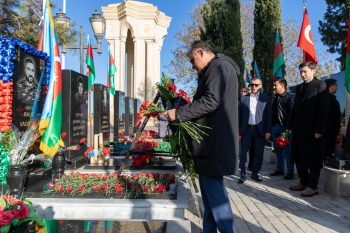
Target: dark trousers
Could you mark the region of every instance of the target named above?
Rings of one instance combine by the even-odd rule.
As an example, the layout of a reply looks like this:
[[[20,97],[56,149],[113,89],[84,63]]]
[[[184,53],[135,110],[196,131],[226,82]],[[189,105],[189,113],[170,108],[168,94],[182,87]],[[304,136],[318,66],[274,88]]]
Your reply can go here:
[[[257,128],[258,127],[252,127],[248,126],[245,132],[242,136],[241,141],[241,149],[239,166],[240,170],[240,175],[243,177],[247,176],[246,175],[247,152],[253,145],[254,149],[254,162],[252,170],[252,175],[257,175],[259,171],[260,171],[262,166],[264,149],[265,141],[265,137],[260,134]]]
[[[251,168],[253,167],[254,161],[254,148],[253,144],[252,144],[249,151],[249,160],[248,169],[249,167]]]
[[[336,140],[339,132],[339,128],[335,128],[327,125],[325,135],[325,141],[324,139],[325,144],[324,151],[324,155],[327,156],[331,157],[335,151]]]
[[[199,175],[199,181],[203,203],[205,208],[204,212],[203,221],[203,233],[211,233],[219,231],[223,233],[235,233],[234,219],[229,200],[228,195],[224,183],[223,176],[209,176]]]
[[[321,169],[314,169],[300,168],[297,163],[296,167],[297,166],[298,175],[300,179],[300,184],[302,184],[308,187],[313,189],[317,189],[318,181],[320,174]]]

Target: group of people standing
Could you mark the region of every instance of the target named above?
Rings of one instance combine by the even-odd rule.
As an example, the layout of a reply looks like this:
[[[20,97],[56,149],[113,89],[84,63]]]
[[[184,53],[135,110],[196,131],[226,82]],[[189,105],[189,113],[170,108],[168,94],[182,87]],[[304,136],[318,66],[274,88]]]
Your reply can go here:
[[[258,182],[263,181],[258,175],[262,165],[264,148],[266,139],[277,137],[280,132],[290,132],[292,136],[291,154],[287,164],[288,171],[285,179],[294,178],[294,162],[297,166],[300,183],[289,188],[296,191],[300,190],[304,196],[312,196],[317,194],[317,183],[322,165],[323,155],[324,135],[328,118],[329,96],[325,82],[314,79],[315,65],[311,62],[303,62],[299,67],[301,76],[304,82],[298,86],[295,98],[286,92],[287,82],[283,79],[279,79],[274,82],[275,95],[272,102],[269,97],[259,92],[262,84],[260,79],[252,79],[250,85],[251,93],[243,95],[238,102],[238,78],[240,70],[237,64],[230,58],[222,54],[215,53],[212,48],[207,42],[199,40],[193,42],[188,52],[188,56],[193,69],[197,70],[198,76],[197,91],[193,98],[192,103],[164,112],[164,117],[169,121],[191,121],[209,127],[205,130],[207,134],[200,143],[192,139],[190,148],[194,163],[194,168],[198,176],[204,208],[203,225],[203,233],[210,233],[219,231],[225,233],[235,233],[234,219],[228,195],[224,181],[224,176],[237,174],[239,165],[240,182],[244,183],[247,174],[246,170],[248,162],[247,155],[253,145],[254,153],[254,161],[251,178]],[[276,171],[272,174],[281,176],[284,171],[284,160],[287,155],[287,147],[275,152],[279,157]],[[241,146],[239,146],[238,137],[241,137]],[[240,160],[238,165],[238,156]]]
[[[240,161],[239,165],[240,169],[240,178],[238,183],[243,184],[246,180],[246,171],[248,166],[249,154],[249,150],[254,149],[254,164],[252,170],[251,178],[258,182],[262,182],[258,175],[262,165],[264,147],[266,139],[272,138],[274,151],[276,155],[276,170],[269,176],[277,176],[284,175],[284,179],[289,180],[294,179],[294,164],[296,165],[297,171],[300,181],[297,185],[290,186],[289,189],[293,191],[302,191],[300,196],[307,197],[311,197],[318,194],[317,187],[324,156],[332,156],[335,148],[336,138],[340,130],[340,124],[341,116],[339,104],[334,95],[338,87],[335,79],[328,79],[324,82],[315,78],[316,67],[313,62],[304,62],[299,65],[300,75],[303,82],[296,87],[295,96],[287,92],[287,82],[284,78],[274,79],[273,83],[274,95],[270,98],[255,89],[261,87],[261,80],[254,77],[249,85],[250,89],[250,94],[242,95],[239,104],[239,122],[241,141]],[[278,146],[276,140],[283,133],[288,136],[289,144],[283,147]],[[285,164],[287,169],[287,174],[285,175]],[[243,88],[242,93],[248,90]]]

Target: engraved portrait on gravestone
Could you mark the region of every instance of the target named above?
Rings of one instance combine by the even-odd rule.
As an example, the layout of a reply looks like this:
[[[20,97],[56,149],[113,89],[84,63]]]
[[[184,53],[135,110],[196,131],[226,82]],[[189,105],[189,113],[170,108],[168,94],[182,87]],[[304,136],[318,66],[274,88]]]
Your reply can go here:
[[[34,59],[28,56],[27,58],[22,60],[23,62],[22,61],[21,67],[23,67],[24,71],[24,77],[16,83],[17,89],[17,100],[19,100],[22,104],[29,105],[33,105],[35,99],[36,91],[38,87],[37,79],[37,71],[36,73],[37,68]]]
[[[86,101],[83,94],[84,81],[82,77],[80,75],[77,80],[77,88],[78,92],[75,95],[75,100],[81,104],[85,104],[86,102]]]
[[[107,95],[107,89],[105,86],[103,89],[103,94],[102,107],[102,111],[105,113],[109,112],[108,111],[109,105]]]

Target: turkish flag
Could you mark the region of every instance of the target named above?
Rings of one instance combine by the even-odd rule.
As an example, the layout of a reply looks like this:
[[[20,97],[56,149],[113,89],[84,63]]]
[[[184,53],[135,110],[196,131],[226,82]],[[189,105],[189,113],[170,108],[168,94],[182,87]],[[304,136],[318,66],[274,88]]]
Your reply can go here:
[[[303,50],[304,52],[304,61],[311,61],[317,64],[317,59],[313,41],[310,23],[306,7],[304,10],[304,15],[301,29],[297,46]]]

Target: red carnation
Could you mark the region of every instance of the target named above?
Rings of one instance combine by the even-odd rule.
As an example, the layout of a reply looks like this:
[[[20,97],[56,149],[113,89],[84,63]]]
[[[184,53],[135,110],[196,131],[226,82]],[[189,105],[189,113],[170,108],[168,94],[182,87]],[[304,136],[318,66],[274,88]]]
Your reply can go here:
[[[67,133],[66,135],[66,132],[62,132],[61,135],[62,137],[66,137]]]

